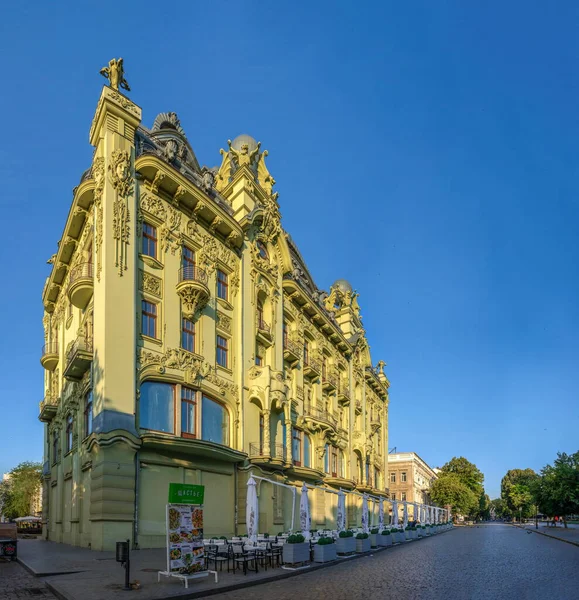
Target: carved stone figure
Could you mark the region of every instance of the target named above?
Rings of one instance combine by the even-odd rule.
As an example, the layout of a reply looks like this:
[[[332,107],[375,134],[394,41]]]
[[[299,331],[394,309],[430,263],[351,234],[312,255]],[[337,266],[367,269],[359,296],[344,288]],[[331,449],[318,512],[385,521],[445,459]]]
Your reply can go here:
[[[208,194],[213,187],[215,179],[215,174],[210,170],[208,169],[204,171],[202,177],[202,181],[201,185],[205,192]]]
[[[173,161],[177,155],[178,145],[176,141],[170,138],[166,143],[163,152],[164,157],[169,161]]]
[[[229,151],[232,156],[235,163],[239,167],[244,165],[251,166],[256,162],[255,157],[259,156],[259,152],[261,144],[261,142],[258,142],[256,147],[250,154],[249,150],[249,146],[246,142],[241,145],[240,151],[235,150],[232,146],[231,140],[228,140]]]
[[[109,61],[108,66],[101,69],[100,74],[107,78],[110,83],[110,87],[119,92],[119,87],[127,91],[131,90],[124,76],[123,58],[115,59],[114,58]]]

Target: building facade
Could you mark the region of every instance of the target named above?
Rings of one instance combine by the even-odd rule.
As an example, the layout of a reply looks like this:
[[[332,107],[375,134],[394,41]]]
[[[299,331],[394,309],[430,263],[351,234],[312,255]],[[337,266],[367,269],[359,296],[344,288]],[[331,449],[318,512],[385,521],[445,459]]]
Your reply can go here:
[[[432,504],[430,494],[430,486],[437,477],[435,472],[420,456],[413,452],[406,453],[392,453],[388,455],[389,487],[391,500],[414,502],[428,505]]]
[[[277,532],[291,527],[293,487],[305,482],[323,487],[365,491],[388,496],[388,381],[381,362],[373,366],[355,292],[347,281],[337,280],[328,293],[317,288],[296,245],[282,227],[275,182],[265,163],[267,153],[250,135],[239,136],[222,151],[220,168],[201,167],[175,113],[159,113],[150,129],[141,124],[141,109],[118,90],[124,81],[121,62],[112,60],[105,72],[111,84],[104,86],[89,133],[94,150],[93,163],[80,179],[43,294],[45,342],[41,362],[45,370],[45,391],[38,418],[45,423],[44,535],[47,539],[100,549],[111,549],[115,541],[130,538],[136,547],[157,547],[165,545],[165,506],[170,481],[205,485],[205,535],[230,535],[245,532],[245,493],[249,473],[290,485],[290,489],[259,480],[259,531]],[[318,489],[310,493],[313,528],[332,526],[335,520],[335,496]],[[360,523],[360,502],[350,494],[349,522]]]

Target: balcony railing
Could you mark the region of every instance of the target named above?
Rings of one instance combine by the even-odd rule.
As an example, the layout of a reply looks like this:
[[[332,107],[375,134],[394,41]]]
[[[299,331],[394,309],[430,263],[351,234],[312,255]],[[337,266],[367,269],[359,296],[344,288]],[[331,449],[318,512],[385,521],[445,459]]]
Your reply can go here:
[[[203,269],[194,265],[187,265],[189,266],[184,266],[179,269],[179,283],[187,281],[195,281],[207,285],[208,279],[207,272]]]
[[[284,349],[292,353],[297,357],[299,357],[301,353],[301,347],[299,343],[292,340],[289,337],[285,336],[283,340],[283,345]]]
[[[41,361],[42,366],[46,369],[51,371],[55,369],[58,363],[59,359],[59,347],[58,342],[50,342],[45,344],[42,348]]]
[[[261,318],[257,318],[257,326],[258,330],[267,334],[271,334],[271,326]]]
[[[85,372],[89,369],[93,359],[93,341],[92,337],[88,338],[81,336],[72,343],[66,354],[66,363],[63,375],[67,379],[74,381],[80,381]]]
[[[59,398],[55,394],[48,393],[45,397],[39,404],[39,412],[40,410],[39,418],[41,421],[48,422],[56,415],[57,407],[59,402]]]
[[[337,428],[339,420],[332,412],[310,405],[305,405],[304,408],[304,414],[307,416],[313,417],[314,419],[328,423]]]
[[[304,373],[309,376],[319,376],[321,372],[321,362],[310,356],[305,355],[303,363],[304,367]]]
[[[286,461],[286,448],[283,444],[275,443],[272,448],[272,458],[278,459],[279,460]]]
[[[249,458],[256,458],[263,457],[269,459],[277,459],[285,462],[286,458],[286,447],[282,444],[273,444],[269,450],[261,444],[257,442],[249,444]]]
[[[93,263],[81,263],[72,268],[70,273],[69,284],[70,285],[81,279],[93,279]]]
[[[71,361],[77,353],[82,352],[93,353],[93,338],[78,337],[74,342],[70,348],[67,353],[67,363]]]
[[[258,443],[250,443],[249,448],[249,456],[252,457],[256,457],[265,456],[264,449],[262,445]],[[269,453],[266,455],[269,456]]]

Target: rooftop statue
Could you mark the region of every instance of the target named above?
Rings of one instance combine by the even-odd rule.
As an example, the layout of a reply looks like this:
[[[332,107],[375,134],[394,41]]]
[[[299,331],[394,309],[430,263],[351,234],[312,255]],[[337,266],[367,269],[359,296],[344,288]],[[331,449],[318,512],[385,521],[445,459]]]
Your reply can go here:
[[[235,161],[239,167],[246,165],[250,166],[254,163],[256,155],[259,156],[259,152],[261,144],[261,142],[258,142],[256,148],[251,152],[249,152],[249,146],[247,143],[243,143],[239,151],[232,147],[232,143],[231,140],[228,140],[229,151],[232,155]]]
[[[110,83],[110,87],[119,92],[119,87],[128,91],[131,90],[124,76],[123,58],[115,59],[114,58],[109,61],[108,66],[101,69],[100,74],[107,78]]]

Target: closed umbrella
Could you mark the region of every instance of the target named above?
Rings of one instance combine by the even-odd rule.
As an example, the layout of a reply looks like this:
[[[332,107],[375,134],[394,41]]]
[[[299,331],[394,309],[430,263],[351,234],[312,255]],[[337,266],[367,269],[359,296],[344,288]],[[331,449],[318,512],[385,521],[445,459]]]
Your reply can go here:
[[[384,509],[383,498],[380,498],[379,502],[378,526],[379,532],[380,534],[384,528]]]
[[[341,489],[338,493],[338,500],[337,511],[336,526],[338,531],[343,531],[345,528],[345,494]]]
[[[305,539],[309,540],[310,536],[311,522],[309,507],[308,497],[308,493],[306,485],[304,484],[301,491],[300,506],[300,523],[302,531],[302,535],[304,535]]]
[[[393,501],[392,506],[392,525],[397,528],[399,523],[398,516],[398,503],[395,501]]]
[[[253,542],[257,542],[258,510],[258,500],[256,486],[256,482],[254,478],[250,477],[247,484],[246,518],[247,533],[249,541]]]
[[[419,513],[418,504],[416,503],[414,503],[413,514],[414,521],[417,522],[419,521]]]
[[[408,503],[404,502],[403,521],[403,527],[406,528],[408,524],[408,509],[407,504]]]
[[[425,525],[426,521],[426,515],[425,506],[423,503],[421,506],[421,524],[424,525]]]
[[[363,495],[362,508],[362,528],[365,533],[368,533],[368,499],[366,494]]]

